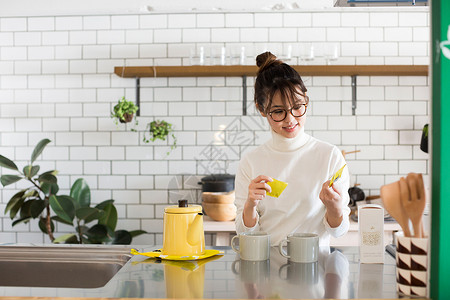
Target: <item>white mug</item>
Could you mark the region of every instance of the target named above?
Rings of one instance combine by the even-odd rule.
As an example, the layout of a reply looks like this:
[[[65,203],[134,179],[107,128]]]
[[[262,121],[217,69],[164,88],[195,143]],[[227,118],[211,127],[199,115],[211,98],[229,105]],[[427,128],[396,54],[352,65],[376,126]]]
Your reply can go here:
[[[318,266],[318,262],[308,263],[297,263],[292,261],[288,263],[283,265],[279,269],[279,277],[284,280],[287,280],[295,284],[301,282],[309,284],[317,284],[319,276]]]
[[[279,250],[280,254],[288,259],[293,262],[305,263],[309,263],[318,261],[319,243],[319,238],[317,234],[309,233],[294,233],[289,235],[285,239],[280,242],[279,246]],[[284,247],[287,243],[287,253],[285,252]]]
[[[266,232],[260,231],[255,231],[253,232],[243,232],[238,235],[233,237],[231,241],[231,246],[233,250],[239,254],[242,260],[259,261],[269,259],[270,253],[270,236]],[[236,241],[239,241],[238,245],[236,245]]]
[[[266,282],[269,278],[270,272],[270,259],[258,261],[242,260],[236,260],[232,263],[231,268],[234,274],[238,275],[243,282],[250,283]]]

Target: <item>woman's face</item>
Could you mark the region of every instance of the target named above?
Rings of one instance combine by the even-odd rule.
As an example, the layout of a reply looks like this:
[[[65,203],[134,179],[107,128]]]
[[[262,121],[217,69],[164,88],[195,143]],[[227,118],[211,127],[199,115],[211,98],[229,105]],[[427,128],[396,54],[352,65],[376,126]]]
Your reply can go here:
[[[289,138],[293,138],[297,136],[302,128],[303,128],[306,121],[306,113],[300,117],[294,117],[290,111],[292,107],[285,107],[281,98],[280,92],[275,93],[273,98],[271,107],[267,110],[269,114],[260,113],[267,118],[270,125],[273,130],[284,137]],[[301,104],[307,104],[306,99],[302,96],[299,95],[300,99],[298,99],[294,105],[294,109],[298,108],[302,109]],[[274,121],[274,118],[277,119],[276,115],[283,114],[282,110],[285,110],[286,115],[285,119],[279,122]],[[302,107],[305,109],[307,107]],[[286,104],[289,105],[289,103]]]

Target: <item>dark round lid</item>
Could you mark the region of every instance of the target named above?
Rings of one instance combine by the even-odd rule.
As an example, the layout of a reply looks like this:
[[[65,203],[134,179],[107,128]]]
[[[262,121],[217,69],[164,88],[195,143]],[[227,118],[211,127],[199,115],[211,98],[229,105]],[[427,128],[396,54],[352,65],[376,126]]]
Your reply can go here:
[[[178,200],[178,205],[174,205],[166,207],[164,208],[165,213],[180,214],[200,213],[202,212],[202,206],[198,205],[190,205],[188,204],[188,200],[182,199],[183,200]]]
[[[178,200],[178,207],[188,207],[188,200],[182,199],[184,200]]]
[[[213,175],[209,175],[202,178],[201,181],[224,181],[233,180],[235,179],[235,175],[229,174],[211,174]]]

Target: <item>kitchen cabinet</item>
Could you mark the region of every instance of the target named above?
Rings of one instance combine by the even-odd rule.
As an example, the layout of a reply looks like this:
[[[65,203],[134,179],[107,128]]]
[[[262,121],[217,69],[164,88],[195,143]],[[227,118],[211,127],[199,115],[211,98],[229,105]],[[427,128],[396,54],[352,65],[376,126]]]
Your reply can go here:
[[[204,218],[204,228],[205,234],[215,234],[215,239],[214,246],[230,246],[230,242],[232,237],[236,234],[235,225],[235,221],[225,221],[219,222],[213,220],[206,215]]]
[[[206,234],[210,233],[214,233],[216,237],[214,245],[217,246],[229,246],[230,244],[231,237],[236,234],[235,225],[234,221],[222,222],[217,222],[210,219],[209,217],[205,216],[204,219],[204,230]],[[358,223],[352,220],[350,222],[350,227],[348,232],[345,236],[338,238],[330,238],[330,246],[358,246],[359,242],[358,227]],[[384,241],[385,245],[393,243],[393,237],[394,233],[401,230],[401,228],[397,222],[385,222],[384,229]]]
[[[358,223],[352,220],[351,219],[348,233],[344,236],[339,238],[330,238],[330,246],[359,246],[359,236]],[[393,244],[394,233],[401,230],[400,225],[396,222],[385,222],[384,227],[384,243],[385,245],[389,244]]]

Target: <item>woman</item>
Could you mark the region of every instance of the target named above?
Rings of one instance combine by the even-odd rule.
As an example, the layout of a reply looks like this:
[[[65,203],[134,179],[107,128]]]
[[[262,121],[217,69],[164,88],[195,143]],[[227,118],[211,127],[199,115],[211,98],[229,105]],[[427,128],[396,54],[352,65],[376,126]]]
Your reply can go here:
[[[236,198],[235,203],[237,207],[236,228],[237,232],[261,230],[269,233],[271,237],[271,244],[276,245],[289,234],[296,232],[317,233],[320,239],[320,245],[329,245],[330,235],[337,238],[347,232],[349,225],[348,216],[350,211],[348,207],[349,197],[347,192],[349,185],[349,175],[346,166],[341,177],[330,187],[330,179],[346,162],[336,146],[317,140],[304,132],[304,128],[309,100],[306,94],[307,89],[298,73],[288,65],[279,60],[268,51],[255,58],[259,68],[255,84],[255,104],[262,116],[266,118],[271,128],[272,138],[264,144],[249,152],[241,159],[236,176]],[[267,183],[273,181],[274,178],[289,184],[277,199],[266,195],[271,192],[271,188]]]

